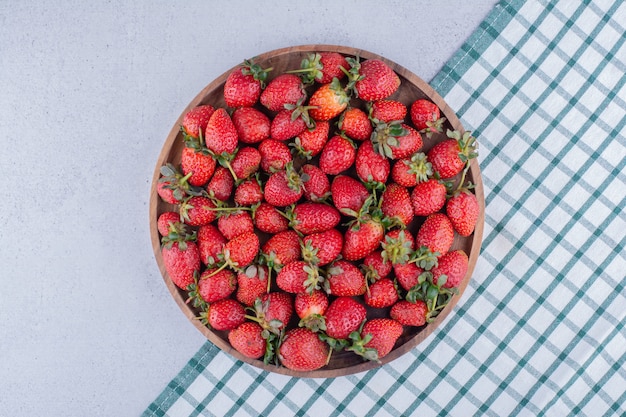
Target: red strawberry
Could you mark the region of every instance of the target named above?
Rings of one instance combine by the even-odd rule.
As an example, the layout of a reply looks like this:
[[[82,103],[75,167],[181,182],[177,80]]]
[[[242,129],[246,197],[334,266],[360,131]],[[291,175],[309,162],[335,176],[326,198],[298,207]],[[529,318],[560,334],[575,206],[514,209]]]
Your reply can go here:
[[[318,167],[312,164],[307,164],[301,167],[301,177],[303,182],[304,192],[304,196],[307,201],[318,202],[323,201],[329,197],[331,193],[330,181],[325,173]]]
[[[389,160],[375,151],[372,142],[368,140],[360,144],[356,155],[355,166],[358,177],[365,183],[386,183],[390,173],[390,164]]]
[[[261,94],[262,88],[267,77],[268,73],[271,69],[264,69],[250,60],[245,60],[242,66],[236,68],[230,73],[225,82],[223,91],[225,101],[227,106],[232,108],[243,107],[251,107],[257,102]]]
[[[328,269],[327,274],[328,289],[330,294],[337,296],[356,296],[363,295],[366,290],[366,286],[365,277],[356,265],[344,260],[340,259],[334,262]]]
[[[221,201],[227,201],[231,196],[234,185],[234,180],[231,174],[226,167],[218,166],[215,172],[209,183],[207,184],[206,189],[209,195]]]
[[[467,189],[463,189],[458,192],[448,199],[446,207],[446,212],[452,223],[457,233],[461,236],[468,236],[472,234],[475,228],[480,212],[479,204],[476,196]]]
[[[289,104],[294,105],[300,101],[305,97],[304,87],[301,80],[298,76],[291,74],[281,74],[271,80],[261,94],[260,101],[262,105],[271,111],[276,112],[280,111],[284,109],[285,104]]]
[[[216,263],[225,243],[228,241],[217,228],[213,224],[208,224],[198,228],[197,237],[197,242],[200,254],[201,261],[206,265]]]
[[[316,332],[320,330],[325,330],[325,324],[324,315],[329,304],[328,297],[324,291],[316,290],[310,293],[302,292],[297,294],[295,298],[294,307],[296,313],[300,319],[299,326],[302,327],[306,327]]]
[[[307,117],[300,110],[294,109],[285,109],[278,112],[275,117],[271,120],[270,131],[271,137],[276,140],[285,141],[294,138],[304,132],[307,128],[309,126]]]
[[[338,79],[335,78],[332,82],[323,85],[316,89],[310,98],[308,104],[311,108],[309,111],[310,116],[315,120],[326,121],[333,119],[344,111],[348,105],[349,101],[348,95],[340,83]]]
[[[301,249],[299,236],[294,230],[287,230],[275,234],[266,241],[262,247],[262,251],[269,267],[278,269],[287,264],[301,258]]]
[[[212,106],[207,104],[205,105],[201,105],[194,108],[187,112],[183,118],[181,129],[183,133],[193,138],[197,138],[205,131],[208,121],[216,109]]]
[[[181,203],[179,208],[180,212],[180,215],[184,222],[190,226],[202,226],[213,222],[217,218],[216,204],[209,198],[201,196],[192,196]]]
[[[248,144],[258,143],[270,137],[270,119],[263,113],[257,109],[252,107],[240,107],[233,112],[231,118],[237,132],[240,142]]]
[[[427,217],[417,233],[415,241],[417,247],[426,246],[433,252],[437,252],[441,255],[445,254],[450,248],[454,240],[454,231],[453,226],[449,218],[444,213],[436,213]]]
[[[289,73],[300,74],[304,83],[309,84],[316,82],[322,84],[330,83],[335,78],[341,79],[346,76],[342,69],[347,70],[349,65],[344,56],[336,52],[319,52],[321,53],[310,54],[301,61],[301,69],[292,71]]]
[[[253,359],[258,359],[264,355],[266,347],[266,341],[261,335],[263,330],[259,323],[249,321],[243,323],[228,333],[228,339],[233,348],[246,357]]]
[[[250,147],[242,147],[237,153],[231,163],[231,167],[237,178],[238,179],[244,179],[249,177],[258,171],[261,163],[261,154],[256,148]]]
[[[361,267],[365,275],[366,279],[370,282],[374,282],[380,279],[388,276],[392,271],[393,266],[391,262],[387,261],[383,258],[381,250],[377,250],[367,255],[364,259]]]
[[[289,222],[286,217],[281,214],[275,207],[265,202],[261,202],[254,212],[254,223],[257,229],[263,232],[271,234],[275,234],[288,229],[288,224]]]
[[[280,289],[286,292],[294,294],[307,291],[308,286],[309,272],[312,268],[306,262],[298,260],[286,264],[281,268],[276,277],[276,283]],[[316,282],[312,282],[313,286],[317,285],[317,280]]]
[[[340,117],[338,124],[339,129],[343,132],[343,134],[356,141],[364,141],[370,138],[373,128],[368,115],[363,110],[353,107],[345,110]]]
[[[206,184],[213,175],[216,167],[216,162],[211,156],[203,154],[189,147],[184,147],[181,156],[181,168],[184,175],[191,174],[188,178],[188,183],[194,186],[202,186]]]
[[[225,269],[213,274],[214,270],[212,269],[206,269],[201,275],[198,284],[198,290],[203,300],[208,303],[211,303],[228,297],[235,291],[237,282],[235,275],[231,270]]]
[[[320,155],[319,162],[319,166],[322,171],[329,175],[336,175],[349,169],[354,163],[356,156],[356,151],[353,144],[349,139],[336,135],[335,135],[326,143]]]
[[[461,283],[467,272],[469,263],[467,254],[462,250],[455,250],[442,255],[438,260],[438,265],[432,268],[431,271],[433,275],[433,282],[438,284],[438,280],[443,274],[448,278],[442,286],[445,288],[451,288],[456,287]]]
[[[341,219],[339,211],[332,206],[323,203],[307,202],[296,205],[288,214],[290,221],[290,226],[299,233],[306,235],[321,232],[332,229],[338,225]]]
[[[387,184],[387,186],[381,197],[381,209],[384,215],[391,219],[395,220],[404,226],[408,226],[412,222],[414,215],[411,205],[411,198],[407,189],[400,185],[393,183]]]
[[[229,115],[226,110],[222,108],[218,108],[211,117],[207,125],[205,135],[204,137],[207,148],[217,155],[228,154],[233,154],[238,144],[238,137],[236,129]]]
[[[339,175],[333,178],[331,185],[331,193],[333,204],[342,214],[356,217],[358,213],[361,209],[364,203],[370,196],[369,192],[365,186],[359,181],[347,175]]]
[[[392,264],[405,263],[409,261],[414,248],[414,241],[413,237],[407,229],[394,229],[387,232],[382,243],[381,242],[382,250],[381,255],[384,261]]]
[[[245,271],[237,273],[237,282],[236,299],[245,306],[252,306],[256,300],[258,298],[262,297],[267,291],[269,274],[267,266],[255,265],[254,264],[247,267]]]
[[[434,103],[426,99],[417,99],[411,104],[410,113],[411,120],[413,123],[417,130],[426,132],[429,138],[433,133],[443,133],[442,126],[446,119],[441,117],[440,110]]]
[[[256,177],[252,177],[241,182],[235,190],[234,200],[237,205],[242,206],[251,206],[261,202],[263,199],[263,191],[261,187],[260,183]]]
[[[351,333],[359,329],[366,317],[367,312],[365,307],[357,301],[351,297],[339,297],[330,303],[326,311],[325,317],[326,327],[326,335],[335,339],[347,339]]]
[[[380,122],[388,123],[394,121],[402,121],[405,119],[407,112],[407,107],[401,102],[394,100],[380,100],[372,103],[370,109],[370,117]]]
[[[409,290],[418,284],[419,276],[425,271],[414,263],[398,263],[393,265],[394,273],[397,281],[403,289],[407,291]]]
[[[171,230],[178,230],[180,223],[180,216],[178,212],[171,212],[164,212],[160,214],[157,220],[157,228],[161,236],[167,236]]]
[[[262,320],[262,327],[277,330],[285,328],[289,322],[293,313],[293,296],[284,292],[273,292],[262,295],[260,302],[255,302],[256,316]]]
[[[302,181],[298,174],[289,163],[288,165],[287,163],[286,170],[274,172],[270,176],[265,184],[264,195],[265,201],[270,204],[277,207],[283,207],[291,205],[297,202],[303,195]]]
[[[251,215],[248,211],[238,210],[221,214],[218,218],[217,222],[217,226],[222,235],[228,240],[230,240],[244,233],[254,231],[254,224]]]
[[[309,160],[321,152],[329,138],[330,124],[328,121],[317,121],[314,128],[305,130],[296,137],[291,145],[293,146],[298,155]]]
[[[374,308],[384,308],[389,307],[396,303],[399,298],[397,289],[393,281],[388,278],[382,278],[368,286],[369,288],[364,295],[364,300],[367,305]]]
[[[326,365],[329,357],[329,345],[319,339],[317,334],[309,329],[305,328],[295,328],[287,331],[279,349],[279,359],[282,365],[287,368],[296,371],[307,372],[319,369]]]
[[[414,303],[405,300],[401,300],[392,306],[390,313],[390,317],[405,326],[415,326],[417,327],[422,326],[426,323],[428,311],[426,303],[422,300],[418,300]]]
[[[212,329],[219,331],[225,331],[234,329],[245,322],[245,309],[240,303],[235,300],[230,298],[226,298],[210,304],[207,315],[208,319],[208,323]]]
[[[432,166],[426,159],[426,155],[422,152],[418,152],[407,158],[400,159],[395,162],[391,172],[392,179],[397,183],[406,187],[412,187],[416,186],[418,182],[422,182],[428,180],[433,175]]]
[[[172,204],[178,204],[186,197],[191,194],[195,194],[194,190],[187,181],[191,174],[184,176],[171,164],[168,163],[160,168],[161,175],[158,181],[157,192],[163,201]]]
[[[224,245],[222,253],[223,253],[227,264],[240,268],[243,268],[251,264],[258,253],[260,244],[259,239],[254,232],[245,232],[230,240]]]
[[[388,318],[374,318],[365,323],[360,333],[360,340],[353,342],[353,346],[347,349],[351,350],[369,360],[378,361],[390,353],[403,331],[403,326],[398,321]]]
[[[451,178],[462,172],[469,160],[477,156],[476,146],[476,141],[469,131],[462,134],[458,131],[452,131],[448,130],[447,135],[450,139],[442,141],[433,146],[427,154],[428,159],[432,165],[432,169],[443,179]]]
[[[196,243],[192,241],[175,241],[164,245],[161,250],[164,265],[167,273],[176,286],[182,289],[186,289],[190,284],[194,283],[194,275],[198,273],[200,269],[200,255]]]
[[[358,98],[365,101],[375,101],[385,99],[394,93],[400,87],[400,79],[390,66],[381,60],[375,59],[370,59],[355,66],[359,75],[359,79],[355,84],[355,88]]]
[[[380,221],[369,216],[365,217],[348,228],[344,236],[344,245],[342,253],[344,259],[351,261],[362,259],[378,248],[384,237],[384,228]]]
[[[328,264],[335,260],[340,255],[343,245],[343,236],[341,232],[336,229],[331,229],[326,231],[308,235],[303,238],[303,242],[302,255],[304,260],[317,266],[323,266]]]
[[[414,188],[411,194],[410,200],[414,214],[418,216],[427,216],[436,212],[442,209],[446,202],[446,197],[447,191],[445,186],[440,182],[434,179],[430,179],[426,181],[418,183]]]
[[[375,129],[372,135],[372,140],[374,144],[374,149],[379,153],[390,159],[400,159],[410,157],[421,149],[423,145],[423,141],[419,132],[404,123],[394,122],[389,123],[380,123],[376,124]]]
[[[258,149],[261,155],[261,167],[264,172],[273,172],[285,169],[287,163],[292,162],[292,156],[286,143],[272,139],[266,139],[260,143]]]

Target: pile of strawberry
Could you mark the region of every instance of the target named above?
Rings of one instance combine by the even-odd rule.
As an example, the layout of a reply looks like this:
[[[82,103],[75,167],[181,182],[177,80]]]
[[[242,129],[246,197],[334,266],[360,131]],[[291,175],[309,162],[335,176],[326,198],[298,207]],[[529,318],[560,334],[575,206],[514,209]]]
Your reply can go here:
[[[184,146],[179,167],[169,163],[162,167],[157,189],[160,198],[174,206],[157,217],[164,264],[170,279],[187,294],[203,323],[224,335],[240,354],[298,371],[310,371],[326,366],[333,350],[346,350],[376,362],[389,353],[408,326],[425,326],[446,306],[468,269],[468,255],[461,250],[450,250],[456,235],[471,236],[479,215],[479,204],[466,175],[477,150],[475,140],[469,132],[443,131],[445,121],[436,105],[422,97],[405,104],[393,98],[400,86],[400,77],[384,62],[377,59],[362,60],[330,51],[308,55],[298,68],[269,78],[270,71],[247,59],[228,76],[223,89],[225,107],[202,104],[185,114],[181,128]],[[423,139],[440,136],[436,144],[424,154]]]

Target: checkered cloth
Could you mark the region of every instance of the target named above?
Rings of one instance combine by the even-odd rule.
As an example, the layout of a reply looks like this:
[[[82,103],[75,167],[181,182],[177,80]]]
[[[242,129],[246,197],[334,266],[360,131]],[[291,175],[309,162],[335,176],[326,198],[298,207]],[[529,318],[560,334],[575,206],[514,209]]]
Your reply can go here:
[[[453,313],[426,341],[404,356],[376,370],[332,379],[298,379],[261,371],[234,359],[208,342],[148,408],[145,415],[165,416],[230,415],[364,416],[437,415],[617,416],[626,414],[626,249],[626,34],[626,3],[620,0],[556,1],[502,1],[431,84],[458,113],[466,129],[472,130],[480,141],[480,158],[486,197],[486,218],[483,249],[470,284]]]

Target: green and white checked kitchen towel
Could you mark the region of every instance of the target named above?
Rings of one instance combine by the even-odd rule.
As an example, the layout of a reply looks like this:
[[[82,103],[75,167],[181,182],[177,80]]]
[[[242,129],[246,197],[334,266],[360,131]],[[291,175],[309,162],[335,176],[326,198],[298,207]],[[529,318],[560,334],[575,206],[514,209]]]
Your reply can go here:
[[[298,416],[433,415],[626,416],[626,212],[626,3],[621,0],[512,1],[501,2],[431,84],[457,112],[467,130],[472,130],[480,141],[480,159],[486,195],[486,220],[483,248],[473,278],[453,314],[423,343],[409,353],[377,370],[333,379],[300,379],[264,372],[233,359],[208,342],[148,408],[144,415],[167,416],[227,415]]]

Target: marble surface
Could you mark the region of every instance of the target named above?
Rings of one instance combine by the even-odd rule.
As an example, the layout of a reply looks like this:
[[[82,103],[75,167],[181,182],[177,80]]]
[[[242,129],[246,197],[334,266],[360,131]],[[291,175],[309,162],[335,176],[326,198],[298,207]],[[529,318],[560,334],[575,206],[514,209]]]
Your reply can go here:
[[[0,1],[0,159],[2,178],[0,205],[0,282],[0,416],[62,415],[67,416],[138,416],[206,341],[181,312],[167,291],[153,257],[148,226],[148,199],[155,163],[166,135],[185,106],[207,83],[243,60],[273,49],[302,44],[339,44],[360,48],[385,56],[429,81],[478,26],[497,1],[350,1],[320,1],[312,8],[307,3],[279,1],[184,2],[108,1],[89,4],[84,2]]]

